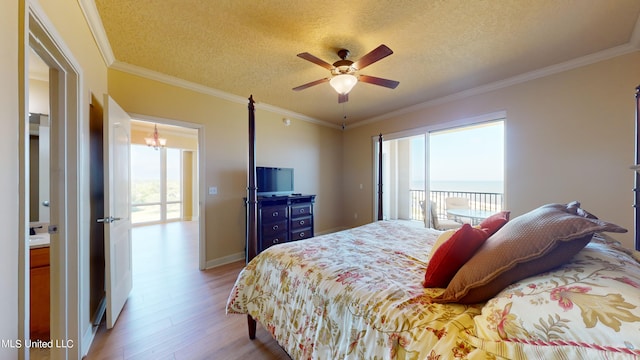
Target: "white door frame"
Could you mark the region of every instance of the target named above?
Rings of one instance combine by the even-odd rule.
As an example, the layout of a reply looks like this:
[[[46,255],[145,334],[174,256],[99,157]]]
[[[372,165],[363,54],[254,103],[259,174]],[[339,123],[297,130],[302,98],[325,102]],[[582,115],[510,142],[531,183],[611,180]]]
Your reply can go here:
[[[80,278],[80,256],[83,247],[79,243],[81,224],[85,216],[81,210],[81,192],[83,176],[80,172],[82,162],[80,136],[84,128],[81,122],[82,107],[81,96],[82,73],[79,66],[43,11],[36,2],[27,1],[24,10],[24,43],[20,44],[24,68],[21,81],[24,85],[20,122],[20,129],[25,130],[28,110],[28,78],[26,68],[29,48],[33,49],[50,68],[50,116],[52,120],[51,135],[51,182],[55,188],[51,193],[51,224],[57,225],[57,234],[52,234],[50,247],[51,295],[51,339],[65,342],[69,346],[59,348],[51,352],[51,359],[80,359],[82,350],[80,324],[81,295],[79,290]],[[20,239],[23,256],[20,260],[19,276],[21,280],[19,297],[18,332],[25,339],[29,339],[29,272],[28,221],[24,211],[20,211],[21,222]],[[20,141],[20,158],[26,159],[27,130],[21,132],[25,138]],[[28,183],[28,168],[22,167],[19,175],[21,184]],[[20,206],[25,209],[30,197],[26,191],[20,194]],[[19,352],[19,359],[29,359],[28,348],[22,347]]]
[[[198,185],[198,207],[199,211],[198,218],[199,237],[198,241],[199,247],[199,269],[204,270],[207,268],[206,263],[206,251],[205,216],[206,185],[204,177],[205,161],[205,126],[201,124],[187,122],[180,120],[169,119],[132,113],[128,113],[131,119],[176,126],[193,129],[197,130],[198,136],[197,153],[198,175],[197,173]]]

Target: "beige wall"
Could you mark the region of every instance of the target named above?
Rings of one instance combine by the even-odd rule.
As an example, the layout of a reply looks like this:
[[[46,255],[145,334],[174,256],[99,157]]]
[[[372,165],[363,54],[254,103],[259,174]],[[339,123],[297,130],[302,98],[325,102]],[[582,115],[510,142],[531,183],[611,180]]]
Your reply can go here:
[[[203,154],[205,163],[203,190],[213,185],[218,188],[218,195],[206,195],[205,212],[206,239],[206,261],[211,264],[220,259],[244,255],[245,217],[244,198],[247,193],[248,135],[247,103],[237,103],[115,70],[109,70],[109,92],[126,111],[147,116],[174,120],[203,125],[205,137]],[[257,151],[257,165],[291,167],[295,169],[295,192],[317,194],[315,228],[318,233],[342,226],[340,180],[342,143],[340,130],[293,119],[290,126],[283,126],[282,115],[258,109],[256,113]]]
[[[629,229],[629,233],[613,236],[629,247],[633,247],[633,174],[629,167],[634,161],[634,89],[640,82],[640,51],[501,89],[430,107],[408,114],[350,129],[345,132],[343,178],[345,218],[351,226],[371,221],[373,185],[371,137],[381,133],[390,133],[468,118],[500,111],[506,111],[507,119],[505,127],[506,144],[505,148],[506,206],[516,216],[545,203],[579,200],[585,208],[601,218],[618,224]],[[356,213],[365,214],[357,221],[346,215]],[[360,192],[357,187],[361,183],[369,185]]]
[[[18,198],[19,190],[24,191],[24,187],[20,188],[18,183],[19,163],[18,143],[19,135],[19,89],[24,88],[19,86],[19,73],[25,68],[19,65],[19,36],[18,32],[19,24],[18,1],[3,2],[0,13],[0,47],[2,51],[0,58],[0,77],[2,81],[0,85],[0,120],[3,130],[0,134],[0,166],[3,170],[0,174],[0,184],[3,200],[0,204],[0,226],[4,234],[0,239],[0,296],[0,340],[18,339],[18,309],[19,277],[18,267],[19,249],[17,240],[20,233],[19,229]],[[17,358],[17,350],[1,346],[0,351],[0,358]]]
[[[49,85],[48,81],[45,81],[33,79],[29,79],[29,112],[34,113],[38,113],[48,115],[49,113]]]
[[[183,219],[187,220],[187,221],[195,219],[194,215],[197,215],[197,209],[194,209],[194,200],[198,201],[194,197],[194,185],[198,183],[193,181],[197,174],[194,169],[197,168],[193,151],[183,151],[182,156],[183,182],[181,198],[182,198],[183,214]]]

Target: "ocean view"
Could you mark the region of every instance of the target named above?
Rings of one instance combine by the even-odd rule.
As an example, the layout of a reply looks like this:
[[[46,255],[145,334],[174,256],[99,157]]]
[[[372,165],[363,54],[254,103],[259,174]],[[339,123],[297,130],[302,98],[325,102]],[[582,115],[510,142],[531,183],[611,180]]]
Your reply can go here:
[[[474,181],[452,180],[447,181],[431,181],[431,190],[436,191],[451,191],[474,192],[497,193],[503,193],[503,181]],[[425,188],[424,181],[413,181],[411,184],[411,190],[420,190]]]

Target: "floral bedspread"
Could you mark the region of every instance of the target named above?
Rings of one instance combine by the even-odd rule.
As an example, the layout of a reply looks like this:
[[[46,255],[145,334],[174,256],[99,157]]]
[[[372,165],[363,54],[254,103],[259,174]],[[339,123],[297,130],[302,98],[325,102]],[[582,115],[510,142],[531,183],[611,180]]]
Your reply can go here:
[[[429,290],[422,287],[429,252],[440,232],[406,225],[392,221],[381,221],[353,229],[300,241],[277,245],[258,255],[241,273],[230,295],[227,305],[228,313],[249,314],[268,330],[293,359],[428,359],[465,358],[472,349],[459,335],[473,330],[473,317],[480,313],[481,307],[455,304],[431,304]]]
[[[227,313],[249,314],[268,330],[293,359],[574,359],[639,359],[640,352],[640,253],[622,249],[601,240],[594,240],[570,262],[550,272],[529,278],[512,285],[483,305],[431,304],[429,299],[443,290],[422,288],[422,284],[430,250],[441,232],[407,225],[393,221],[381,221],[349,230],[271,247],[251,261],[240,274],[227,302]]]
[[[475,318],[477,336],[469,338],[473,344],[493,354],[515,359],[544,359],[555,358],[578,359],[640,359],[640,253],[625,249],[597,236],[569,262],[552,271],[528,278],[513,284],[487,302],[480,315]]]

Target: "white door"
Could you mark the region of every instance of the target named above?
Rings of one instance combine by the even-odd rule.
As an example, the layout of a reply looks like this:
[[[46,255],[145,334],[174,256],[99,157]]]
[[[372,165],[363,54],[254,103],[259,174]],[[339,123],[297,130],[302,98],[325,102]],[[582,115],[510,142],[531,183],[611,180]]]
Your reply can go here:
[[[104,142],[105,218],[97,220],[104,222],[105,240],[106,313],[106,324],[108,329],[113,327],[132,289],[132,256],[130,202],[130,120],[128,115],[112,98],[104,94]]]

